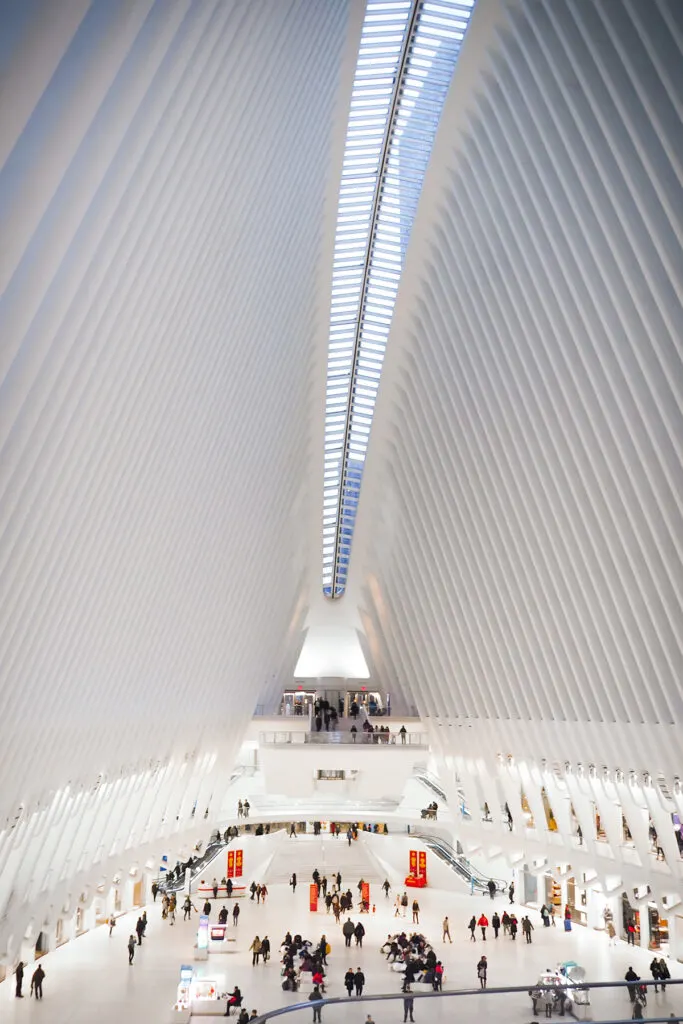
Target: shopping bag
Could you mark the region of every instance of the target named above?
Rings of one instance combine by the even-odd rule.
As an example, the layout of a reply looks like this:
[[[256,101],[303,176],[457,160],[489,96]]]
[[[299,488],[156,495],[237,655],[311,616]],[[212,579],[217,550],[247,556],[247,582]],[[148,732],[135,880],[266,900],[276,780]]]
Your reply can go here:
[[[572,923],[570,919],[565,919],[564,922],[564,928],[566,932],[570,932],[571,930]]]

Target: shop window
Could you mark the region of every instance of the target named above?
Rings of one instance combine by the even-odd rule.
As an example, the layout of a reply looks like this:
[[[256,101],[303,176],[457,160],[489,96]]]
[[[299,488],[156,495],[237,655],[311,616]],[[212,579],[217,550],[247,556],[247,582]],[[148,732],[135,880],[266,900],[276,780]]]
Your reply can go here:
[[[334,781],[344,781],[346,776],[345,771],[341,770],[318,770],[317,775],[317,780]]]
[[[558,828],[556,820],[551,806],[548,797],[545,787],[542,787],[541,793],[546,819],[547,828],[553,832],[557,832]]]

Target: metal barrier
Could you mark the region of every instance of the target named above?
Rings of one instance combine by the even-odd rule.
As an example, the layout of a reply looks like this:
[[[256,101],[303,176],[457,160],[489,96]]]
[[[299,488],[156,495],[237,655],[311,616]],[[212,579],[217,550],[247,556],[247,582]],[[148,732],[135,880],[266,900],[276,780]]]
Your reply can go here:
[[[337,1020],[345,1022],[349,1020],[348,1009],[363,1004],[392,1002],[403,1003],[407,994],[398,993],[326,998],[314,1002],[308,999],[285,1007],[280,1007],[266,1012],[253,1019],[254,1024],[261,1024],[276,1017],[304,1012],[310,1014],[314,1006],[319,1008],[340,1009],[338,1014],[325,1017],[325,1021]],[[477,1002],[482,996],[490,998],[519,994],[528,996],[529,989],[557,991],[557,986],[539,985],[533,982],[522,986],[459,989],[452,991],[422,993],[413,990],[407,995],[415,1001],[430,1000],[452,1000],[474,998]],[[575,988],[590,992],[613,989],[628,989],[627,981],[611,982],[587,982]],[[460,1005],[453,1003],[453,1019],[477,1018],[476,1010],[468,1009],[468,1004]],[[643,1017],[644,1021],[650,1024],[672,1024],[683,1021],[683,1017],[672,1015]],[[630,1024],[632,1018],[630,1014],[626,1017],[591,1017],[592,1022],[602,1024]],[[507,1000],[500,1006],[501,1020],[507,1023],[510,1019],[510,1006]],[[668,979],[666,985],[678,986],[683,984],[683,979]],[[639,986],[651,987],[662,982],[638,981]],[[567,985],[570,994],[573,986]],[[626,1002],[625,1009],[632,1005]]]
[[[259,741],[261,745],[269,746],[276,745],[347,745],[363,747],[396,748],[410,747],[427,749],[429,745],[427,733],[407,733],[404,741],[398,733],[389,734],[376,732],[370,734],[359,730],[355,735],[347,731],[293,732],[287,731],[265,732],[259,733]]]

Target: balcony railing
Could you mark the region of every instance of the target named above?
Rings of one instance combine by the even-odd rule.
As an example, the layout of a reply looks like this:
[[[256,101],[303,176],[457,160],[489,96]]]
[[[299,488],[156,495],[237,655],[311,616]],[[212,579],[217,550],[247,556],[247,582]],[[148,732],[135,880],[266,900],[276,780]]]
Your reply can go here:
[[[319,745],[323,746],[340,745],[399,749],[409,747],[416,749],[427,749],[429,745],[427,733],[408,732],[404,737],[397,733],[384,734],[378,733],[369,734],[360,730],[355,734],[340,731],[302,732],[279,731],[271,732],[260,732],[259,737],[260,744],[268,746],[301,745]]]

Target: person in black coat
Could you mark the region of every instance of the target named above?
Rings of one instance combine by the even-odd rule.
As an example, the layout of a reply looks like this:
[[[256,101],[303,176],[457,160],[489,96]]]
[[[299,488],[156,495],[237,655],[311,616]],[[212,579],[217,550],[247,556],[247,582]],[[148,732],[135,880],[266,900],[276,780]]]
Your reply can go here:
[[[354,931],[355,938],[357,946],[362,947],[363,938],[365,934],[365,928],[360,920],[356,925]]]
[[[351,998],[355,982],[355,975],[353,969],[350,968],[346,973],[344,977],[344,985],[346,988],[349,996]]]
[[[354,976],[354,981],[356,996],[361,996],[365,982],[365,977],[360,967],[358,967],[356,972]]]
[[[24,963],[20,960],[15,970],[15,998],[23,998],[22,990],[24,973]]]

